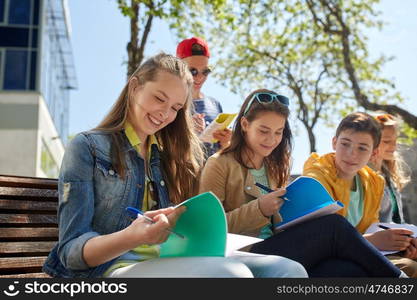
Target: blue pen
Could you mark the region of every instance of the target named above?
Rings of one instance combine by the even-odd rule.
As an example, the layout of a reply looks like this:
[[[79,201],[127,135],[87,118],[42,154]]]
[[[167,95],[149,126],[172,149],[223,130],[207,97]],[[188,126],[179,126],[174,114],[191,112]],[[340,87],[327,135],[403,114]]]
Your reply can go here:
[[[257,182],[256,181],[255,185],[267,192],[270,193],[275,191],[273,190],[268,187],[261,184]],[[284,197],[279,197],[286,201],[291,201],[288,198]]]
[[[126,211],[129,216],[133,219],[137,218],[139,215],[144,218],[151,223],[154,224],[155,222],[153,219],[145,215],[144,214],[142,211],[133,207],[126,207]],[[185,238],[183,235],[173,231],[174,230],[166,229],[170,232],[182,239],[186,239]]]

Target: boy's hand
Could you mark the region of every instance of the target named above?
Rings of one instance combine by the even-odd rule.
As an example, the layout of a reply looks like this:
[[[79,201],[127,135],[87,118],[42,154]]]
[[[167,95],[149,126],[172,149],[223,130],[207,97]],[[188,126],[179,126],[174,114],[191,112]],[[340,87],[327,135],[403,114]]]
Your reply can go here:
[[[404,252],[403,257],[412,259],[416,259],[417,257],[417,238],[413,238],[410,243],[410,245]]]
[[[193,117],[195,131],[200,134],[205,128],[206,127],[205,122],[205,118],[204,120],[205,115],[204,113],[202,114],[195,114],[191,117]]]
[[[278,212],[283,203],[283,199],[279,198],[286,193],[285,189],[279,189],[275,191],[262,196],[258,198],[258,202],[259,208],[262,213],[265,217],[269,217]]]
[[[412,238],[406,236],[414,233],[410,230],[398,228],[390,228],[392,229],[379,231],[368,235],[366,235],[367,240],[369,241],[380,250],[387,251],[402,251],[408,248],[410,245]]]
[[[232,130],[231,130],[227,128],[226,129],[220,130],[216,130],[213,134],[213,138],[219,140],[221,148],[222,149],[226,148],[229,144],[232,136]]]

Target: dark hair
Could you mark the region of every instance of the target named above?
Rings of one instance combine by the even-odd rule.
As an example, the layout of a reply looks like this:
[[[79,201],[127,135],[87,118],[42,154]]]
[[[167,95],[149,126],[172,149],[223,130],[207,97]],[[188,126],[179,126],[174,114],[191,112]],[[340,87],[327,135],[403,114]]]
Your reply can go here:
[[[380,143],[381,137],[381,131],[380,126],[376,120],[370,115],[366,113],[362,112],[356,112],[348,115],[341,121],[336,130],[336,138],[340,135],[342,131],[348,130],[352,130],[356,132],[362,132],[370,134],[373,140],[374,145],[374,149],[378,147]]]
[[[192,56],[205,56],[205,50],[203,46],[199,44],[196,43],[192,45],[191,50]]]
[[[244,162],[242,156],[246,144],[243,131],[241,125],[241,120],[243,116],[250,122],[254,121],[262,112],[274,112],[282,116],[287,119],[289,115],[289,108],[278,101],[273,101],[268,103],[253,101],[245,115],[244,114],[246,107],[254,94],[261,92],[274,93],[273,91],[265,89],[258,89],[249,94],[242,105],[239,113],[235,122],[230,145],[220,153],[226,153],[233,152],[236,160],[244,167],[249,168]],[[288,122],[286,119],[282,139],[280,143],[265,160],[265,164],[268,175],[277,182],[278,186],[284,186],[287,182],[290,175],[292,143],[292,133]]]

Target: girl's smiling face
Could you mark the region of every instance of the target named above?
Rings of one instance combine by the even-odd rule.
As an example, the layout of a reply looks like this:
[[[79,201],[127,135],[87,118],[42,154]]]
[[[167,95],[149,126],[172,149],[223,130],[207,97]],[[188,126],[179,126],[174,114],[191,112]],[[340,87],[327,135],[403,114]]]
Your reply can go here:
[[[155,81],[148,81],[143,86],[139,85],[137,79],[132,79],[132,97],[131,108],[129,114],[129,120],[137,133],[141,140],[145,140],[148,135],[154,134],[175,120],[177,113],[185,104],[188,90],[186,85],[182,79],[177,76],[161,70],[157,75]]]
[[[254,161],[262,160],[266,157],[269,156],[272,152],[281,142],[286,121],[286,118],[282,115],[275,112],[268,111],[266,112],[260,112],[253,121],[249,122],[245,117],[242,117],[241,122],[242,129],[245,134],[245,139],[246,147],[253,152],[254,157],[250,159]]]
[[[378,152],[377,155],[379,159],[384,160],[394,160],[395,158],[394,154],[397,149],[397,140],[398,136],[396,128],[393,126],[386,126],[382,131],[381,138],[381,142],[378,148]]]

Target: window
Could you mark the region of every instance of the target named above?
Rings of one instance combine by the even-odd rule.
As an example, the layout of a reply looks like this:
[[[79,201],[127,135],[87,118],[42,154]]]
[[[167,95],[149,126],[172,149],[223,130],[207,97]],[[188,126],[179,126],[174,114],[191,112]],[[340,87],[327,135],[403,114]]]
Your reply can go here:
[[[36,82],[37,66],[37,52],[35,51],[31,51],[31,65],[30,72],[29,85],[29,89],[31,90],[35,90],[36,86]]]
[[[6,50],[6,58],[4,76],[4,81],[3,90],[14,90],[18,89],[25,90],[26,88],[27,64],[27,58],[28,52],[20,50]]]
[[[23,28],[9,27],[5,27],[1,26],[0,29],[0,47],[28,47],[29,41],[29,29]]]
[[[32,32],[32,43],[31,47],[33,48],[37,48],[38,44],[37,46],[38,42],[38,31],[37,29],[33,29]]]
[[[39,25],[39,11],[40,7],[39,4],[39,0],[34,0],[34,5],[33,14],[32,25]]]
[[[3,59],[2,61],[3,55],[3,51],[0,47],[0,91],[2,88],[2,77],[3,63]]]
[[[9,24],[30,24],[31,0],[11,0],[13,1],[9,1]]]
[[[4,14],[5,8],[4,10],[5,6],[5,0],[0,0],[0,23],[3,23],[4,21]]]

